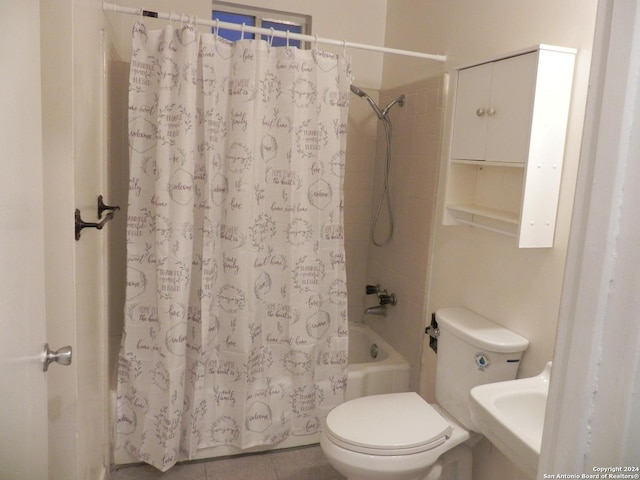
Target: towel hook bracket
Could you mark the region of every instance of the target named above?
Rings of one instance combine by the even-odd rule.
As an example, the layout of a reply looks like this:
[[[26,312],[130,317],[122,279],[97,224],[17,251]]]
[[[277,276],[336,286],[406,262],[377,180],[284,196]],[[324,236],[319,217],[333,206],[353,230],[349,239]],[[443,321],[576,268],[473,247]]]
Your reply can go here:
[[[75,238],[77,242],[81,237],[81,231],[85,228],[95,228],[100,231],[105,226],[107,222],[113,219],[116,211],[120,210],[120,206],[110,206],[105,204],[102,195],[99,195],[97,203],[97,215],[101,222],[85,222],[81,217],[81,212],[79,209],[75,209],[74,220],[75,218]],[[109,211],[103,217],[105,211]]]

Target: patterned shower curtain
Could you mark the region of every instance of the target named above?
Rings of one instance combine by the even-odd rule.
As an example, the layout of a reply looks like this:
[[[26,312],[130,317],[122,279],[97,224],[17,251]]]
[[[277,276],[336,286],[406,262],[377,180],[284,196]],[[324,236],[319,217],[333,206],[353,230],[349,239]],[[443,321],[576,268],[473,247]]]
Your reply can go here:
[[[232,44],[213,34],[198,33],[192,24],[149,31],[141,23],[134,25],[129,96],[130,176],[127,239],[127,281],[124,334],[119,360],[117,403],[117,447],[165,472],[177,461],[191,458],[197,449],[229,444],[242,448],[276,444],[291,435],[316,434],[330,409],[342,401],[346,383],[347,347],[347,306],[343,214],[343,185],[350,74],[345,57],[316,50],[276,47],[263,40],[242,40]]]

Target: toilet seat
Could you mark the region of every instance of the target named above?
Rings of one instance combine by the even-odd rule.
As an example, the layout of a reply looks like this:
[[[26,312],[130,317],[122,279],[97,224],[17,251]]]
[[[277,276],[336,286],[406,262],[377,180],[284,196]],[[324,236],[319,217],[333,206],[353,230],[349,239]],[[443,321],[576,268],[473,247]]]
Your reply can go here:
[[[344,403],[333,409],[326,418],[324,433],[334,444],[351,451],[375,455],[406,455],[424,452],[443,444],[451,435],[453,428],[435,409],[414,392],[407,392],[361,397]]]

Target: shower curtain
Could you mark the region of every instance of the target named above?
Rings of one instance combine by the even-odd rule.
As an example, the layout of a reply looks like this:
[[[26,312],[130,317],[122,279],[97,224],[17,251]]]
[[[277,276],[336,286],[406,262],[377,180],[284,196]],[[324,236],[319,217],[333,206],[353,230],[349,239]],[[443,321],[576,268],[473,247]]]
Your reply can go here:
[[[119,359],[117,395],[117,445],[138,459],[165,471],[179,460],[190,459],[199,448],[227,445],[243,448],[275,444],[290,436],[317,433],[325,416],[345,396],[347,355],[347,307],[343,213],[343,184],[350,73],[345,56],[320,51],[271,46],[267,40],[244,40],[232,44],[213,34],[197,32],[192,24],[149,31],[140,23],[134,25],[129,93],[130,174],[127,237],[127,279],[124,334]]]

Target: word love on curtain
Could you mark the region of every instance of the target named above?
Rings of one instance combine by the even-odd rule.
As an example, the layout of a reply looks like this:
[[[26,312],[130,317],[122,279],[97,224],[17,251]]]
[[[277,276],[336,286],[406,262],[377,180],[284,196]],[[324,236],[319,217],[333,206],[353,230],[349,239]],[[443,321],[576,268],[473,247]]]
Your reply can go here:
[[[275,444],[291,436],[317,433],[326,414],[345,397],[347,356],[347,307],[343,213],[343,185],[350,76],[347,61],[341,56],[313,50],[271,46],[265,41],[243,40],[232,44],[214,35],[197,33],[192,25],[149,31],[138,23],[133,32],[129,98],[130,181],[127,238],[128,266],[124,334],[119,361],[117,404],[117,446],[164,471],[180,460],[192,458],[197,449],[229,444],[242,448]]]

